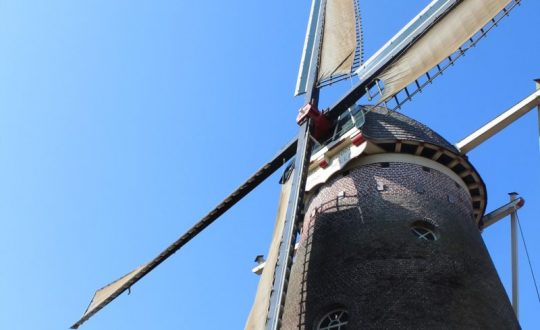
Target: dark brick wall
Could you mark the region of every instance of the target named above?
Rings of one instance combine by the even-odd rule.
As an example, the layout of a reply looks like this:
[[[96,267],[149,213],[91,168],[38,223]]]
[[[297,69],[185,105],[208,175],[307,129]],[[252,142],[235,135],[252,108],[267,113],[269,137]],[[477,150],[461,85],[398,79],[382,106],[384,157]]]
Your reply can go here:
[[[313,329],[324,314],[337,307],[345,308],[350,314],[349,329],[519,329],[518,323],[479,232],[473,220],[471,201],[466,191],[443,173],[417,165],[401,163],[389,163],[388,168],[377,164],[364,166],[339,175],[323,185],[310,202],[304,222],[301,243],[296,255],[290,279],[283,319],[283,329]],[[418,240],[410,230],[412,222],[426,220],[434,226],[440,238],[435,241]]]

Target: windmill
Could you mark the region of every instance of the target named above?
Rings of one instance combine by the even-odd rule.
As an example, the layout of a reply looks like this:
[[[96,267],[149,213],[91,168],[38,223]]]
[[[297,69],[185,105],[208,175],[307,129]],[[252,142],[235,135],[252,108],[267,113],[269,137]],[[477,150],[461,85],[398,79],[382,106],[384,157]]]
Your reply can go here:
[[[190,239],[206,226],[207,222],[212,220],[213,217],[217,216],[223,212],[233,203],[240,198],[246,193],[245,190],[264,179],[265,171],[274,170],[282,165],[284,158],[289,158],[294,152],[293,143],[286,146],[276,159],[268,164],[268,167],[263,167],[263,171],[259,172],[253,177],[255,177],[252,181],[248,180],[247,185],[240,187],[240,192],[236,194],[232,194],[231,198],[226,198],[223,203],[219,205],[214,213],[211,212],[207,218],[203,219],[203,224],[196,226],[191,230],[187,232],[183,239],[174,244],[172,249],[167,250],[155,261],[145,265],[141,268],[127,275],[129,276],[123,279],[127,282],[122,283],[122,281],[116,283],[116,284],[123,283],[119,287],[115,287],[116,290],[120,289],[123,290],[127,289],[133,285],[134,283],[133,279],[137,280],[140,278],[138,274],[143,274],[151,270],[161,262],[165,258],[174,253],[174,249],[182,244],[187,240]],[[345,104],[358,97],[358,93],[363,93],[367,89],[364,87],[368,87],[366,93],[376,93],[379,88],[383,91],[388,89],[389,84],[385,84],[384,88],[373,83],[367,78],[363,80],[368,84],[364,86],[359,86],[362,88],[357,88],[340,100],[327,114],[331,119],[335,119],[337,116],[336,114],[345,110],[352,104]],[[383,71],[387,67],[387,63],[382,63],[380,68],[372,69],[375,70]],[[95,311],[90,307],[89,312],[86,316],[90,316]],[[443,2],[451,8],[455,5],[450,2]],[[279,254],[287,256],[290,252],[285,251]],[[403,51],[403,49],[393,50],[398,54]],[[291,235],[288,235],[291,239],[293,231],[291,229],[290,231]],[[285,244],[286,248],[288,245],[290,251],[291,244]],[[108,302],[108,298],[104,298],[106,299],[100,302]],[[297,157],[297,163],[301,158],[302,157]],[[298,162],[296,168],[302,168],[302,166],[298,166]],[[298,175],[301,171],[294,172]],[[505,10],[511,10],[510,6]],[[308,97],[308,101],[312,99],[312,97]],[[100,307],[99,304],[92,307]],[[434,3],[444,3],[439,1]],[[446,11],[441,12],[446,15]],[[289,223],[294,223],[294,221],[289,221]],[[406,95],[409,92],[405,90]],[[398,100],[398,105],[401,106],[401,105]],[[437,21],[436,17],[433,21]],[[302,146],[302,142],[298,144]],[[279,269],[277,273],[281,273]],[[390,59],[388,63],[392,62]],[[407,44],[403,46],[409,46]],[[402,90],[399,87],[397,89]],[[309,151],[309,148],[305,149]],[[301,193],[297,195],[301,196]],[[282,266],[285,263],[281,263]],[[142,270],[142,273],[138,272]],[[274,318],[278,320],[278,317]],[[411,94],[415,92],[410,92]]]

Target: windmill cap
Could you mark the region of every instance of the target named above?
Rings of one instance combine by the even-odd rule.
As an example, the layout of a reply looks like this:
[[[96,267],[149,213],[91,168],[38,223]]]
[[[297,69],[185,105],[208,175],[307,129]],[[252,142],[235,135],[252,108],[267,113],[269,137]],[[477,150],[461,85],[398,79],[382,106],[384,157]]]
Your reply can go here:
[[[383,107],[376,107],[367,106],[364,108],[370,111],[365,115],[365,124],[362,129],[362,133],[366,139],[378,141],[393,140],[414,141],[428,143],[441,147],[450,151],[455,154],[459,154],[459,151],[448,141],[429,127],[401,113],[389,110]]]

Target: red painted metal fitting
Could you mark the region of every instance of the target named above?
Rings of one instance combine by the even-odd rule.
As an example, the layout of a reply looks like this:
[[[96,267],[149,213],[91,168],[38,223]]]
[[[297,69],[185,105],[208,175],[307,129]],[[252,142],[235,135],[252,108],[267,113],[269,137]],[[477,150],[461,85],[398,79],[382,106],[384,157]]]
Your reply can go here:
[[[525,203],[525,199],[521,197],[520,196],[518,203],[516,204],[518,207],[519,208],[523,207]]]
[[[319,166],[324,169],[328,167],[329,164],[327,160],[325,158],[319,161]]]
[[[361,144],[366,141],[366,140],[362,133],[361,132],[356,135],[351,137],[351,142],[356,146],[357,146]]]
[[[312,124],[310,128],[310,133],[317,141],[322,142],[328,137],[330,130],[331,126],[330,122],[326,116],[319,111],[315,106],[310,103],[308,103],[301,108],[298,115],[296,121],[300,126],[307,118],[311,119]]]
[[[300,125],[309,117],[311,118],[315,116],[320,113],[316,107],[310,103],[309,103],[305,105],[299,110],[299,113],[296,120],[298,124],[299,125]]]

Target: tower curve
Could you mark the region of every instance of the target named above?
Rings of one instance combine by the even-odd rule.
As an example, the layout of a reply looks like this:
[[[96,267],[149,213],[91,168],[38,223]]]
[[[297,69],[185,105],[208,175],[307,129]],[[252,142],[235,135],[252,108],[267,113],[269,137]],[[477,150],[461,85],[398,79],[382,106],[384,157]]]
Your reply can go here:
[[[344,118],[328,143],[313,154],[307,186],[308,193],[300,241],[292,267],[282,321],[282,329],[519,329],[519,325],[481,236],[479,227],[486,203],[486,190],[481,178],[465,156],[438,134],[426,126],[404,115],[379,108],[364,108],[364,111],[351,111],[349,119]],[[361,125],[363,114],[366,109],[365,124]]]

